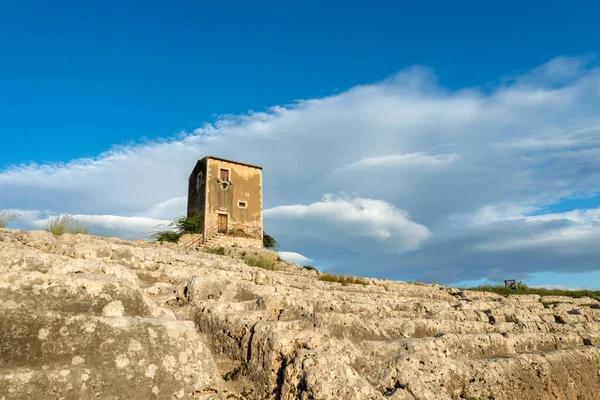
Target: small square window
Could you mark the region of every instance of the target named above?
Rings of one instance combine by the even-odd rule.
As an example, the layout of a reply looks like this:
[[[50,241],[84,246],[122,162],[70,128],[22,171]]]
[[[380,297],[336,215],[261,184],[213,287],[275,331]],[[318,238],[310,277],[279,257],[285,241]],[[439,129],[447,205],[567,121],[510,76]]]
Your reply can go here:
[[[240,201],[239,200],[238,205],[241,208],[245,208],[247,207],[247,203],[244,201]]]
[[[225,169],[220,169],[220,172],[219,177],[221,181],[225,181],[228,182],[229,180],[229,170]]]

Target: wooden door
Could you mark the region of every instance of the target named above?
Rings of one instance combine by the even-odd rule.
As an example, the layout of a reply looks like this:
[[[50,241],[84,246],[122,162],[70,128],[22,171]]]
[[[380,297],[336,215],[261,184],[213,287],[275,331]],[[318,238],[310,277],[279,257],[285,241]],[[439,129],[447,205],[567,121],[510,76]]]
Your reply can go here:
[[[227,233],[227,215],[225,214],[218,214],[218,232],[221,233]]]

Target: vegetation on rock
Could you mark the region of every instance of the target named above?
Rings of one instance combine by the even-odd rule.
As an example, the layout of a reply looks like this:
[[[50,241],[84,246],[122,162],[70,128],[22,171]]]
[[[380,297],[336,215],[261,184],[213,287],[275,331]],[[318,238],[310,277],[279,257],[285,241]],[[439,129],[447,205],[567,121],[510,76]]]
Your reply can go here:
[[[358,277],[354,277],[350,275],[346,277],[344,274],[338,275],[327,273],[323,273],[319,276],[319,280],[329,282],[335,282],[340,283],[344,286],[351,284],[369,285],[367,281],[363,279]]]
[[[215,247],[213,248],[207,247],[203,249],[203,252],[211,254],[221,255],[225,255],[225,248],[223,247]]]
[[[18,219],[20,216],[18,213],[6,211],[0,211],[0,228],[6,228],[7,225],[12,222]]]
[[[240,376],[246,374],[248,370],[248,364],[247,362],[243,362],[242,364],[230,371],[223,375],[223,380],[227,381],[225,382],[231,381],[236,379]]]
[[[70,234],[89,234],[90,230],[89,227],[79,221],[70,215],[54,215],[45,223],[44,229],[48,231],[57,236],[60,236],[67,233]]]
[[[242,258],[247,265],[264,269],[269,270],[276,270],[275,264],[274,260],[268,257],[259,255],[246,255]]]
[[[168,224],[169,229],[161,231],[154,232],[149,235],[152,240],[160,242],[171,242],[175,243],[185,234],[201,234],[203,225],[203,217],[201,213],[197,213],[189,217],[180,216]]]
[[[279,244],[276,239],[266,233],[264,233],[263,238],[263,244],[265,248],[270,249],[276,250],[279,249]]]
[[[491,292],[506,296],[513,294],[533,294],[543,296],[566,296],[574,298],[588,297],[593,298],[600,298],[600,291],[586,290],[568,290],[560,289],[538,288],[530,287],[524,284],[519,284],[517,289],[511,289],[501,285],[483,285],[471,288],[466,288],[466,290]]]
[[[1,230],[0,235],[0,301],[2,314],[0,355],[5,367],[0,373],[0,393],[10,393],[13,399],[45,398],[52,391],[66,398],[157,398],[178,397],[177,393],[206,394],[214,400],[271,398],[294,399],[412,399],[429,400],[522,398],[524,393],[541,400],[568,398],[595,399],[600,389],[596,371],[600,370],[600,301],[590,298],[521,296],[517,298],[442,286],[363,278],[368,287],[362,288],[350,284],[362,279],[319,273],[305,273],[299,265],[278,263],[273,251],[223,248],[231,260],[176,248],[163,248],[146,243],[86,235],[57,237],[47,232]],[[234,259],[240,256],[251,265],[276,267],[279,271],[263,273]],[[85,386],[80,385],[83,368],[93,370]],[[26,378],[13,372],[26,369],[36,372]],[[344,284],[320,284],[318,278],[325,280]]]

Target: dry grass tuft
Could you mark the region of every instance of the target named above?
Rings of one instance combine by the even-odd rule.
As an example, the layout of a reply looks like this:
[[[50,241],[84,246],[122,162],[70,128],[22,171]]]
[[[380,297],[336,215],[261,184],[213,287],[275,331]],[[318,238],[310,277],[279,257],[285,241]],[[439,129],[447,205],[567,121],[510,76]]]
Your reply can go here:
[[[242,258],[247,265],[264,269],[269,270],[276,270],[275,263],[273,259],[263,256],[257,255],[247,255]]]
[[[12,222],[16,220],[21,216],[17,213],[6,211],[0,211],[0,228],[6,228],[7,225]]]
[[[338,275],[328,273],[324,273],[319,276],[319,280],[329,282],[334,282],[341,283],[342,286],[346,286],[352,284],[368,285],[367,281],[363,279],[358,277],[354,277],[350,275],[346,277],[344,274]]]
[[[506,296],[513,294],[536,294],[542,296],[566,296],[574,298],[586,297],[595,298],[600,298],[600,291],[588,290],[565,290],[559,289],[537,288],[528,287],[526,284],[520,284],[517,289],[509,289],[502,285],[495,286],[491,285],[483,285],[476,287],[466,289],[466,290],[491,292]]]
[[[83,224],[69,215],[56,215],[52,216],[45,226],[45,230],[50,232],[57,236],[60,236],[66,233],[71,234],[89,234],[90,231],[89,227]]]
[[[204,254],[205,253],[219,255],[225,255],[225,248],[223,247],[217,247],[209,248],[211,247],[207,247],[203,249]]]

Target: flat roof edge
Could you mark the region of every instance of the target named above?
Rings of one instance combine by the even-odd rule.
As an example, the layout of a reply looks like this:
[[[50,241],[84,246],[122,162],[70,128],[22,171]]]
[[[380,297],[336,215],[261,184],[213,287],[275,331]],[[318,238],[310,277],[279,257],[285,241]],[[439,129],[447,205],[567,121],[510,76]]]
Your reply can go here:
[[[262,170],[262,167],[260,166],[255,165],[237,161],[213,156],[205,156],[207,157],[203,157],[203,159],[211,159],[226,162],[245,166]]]

